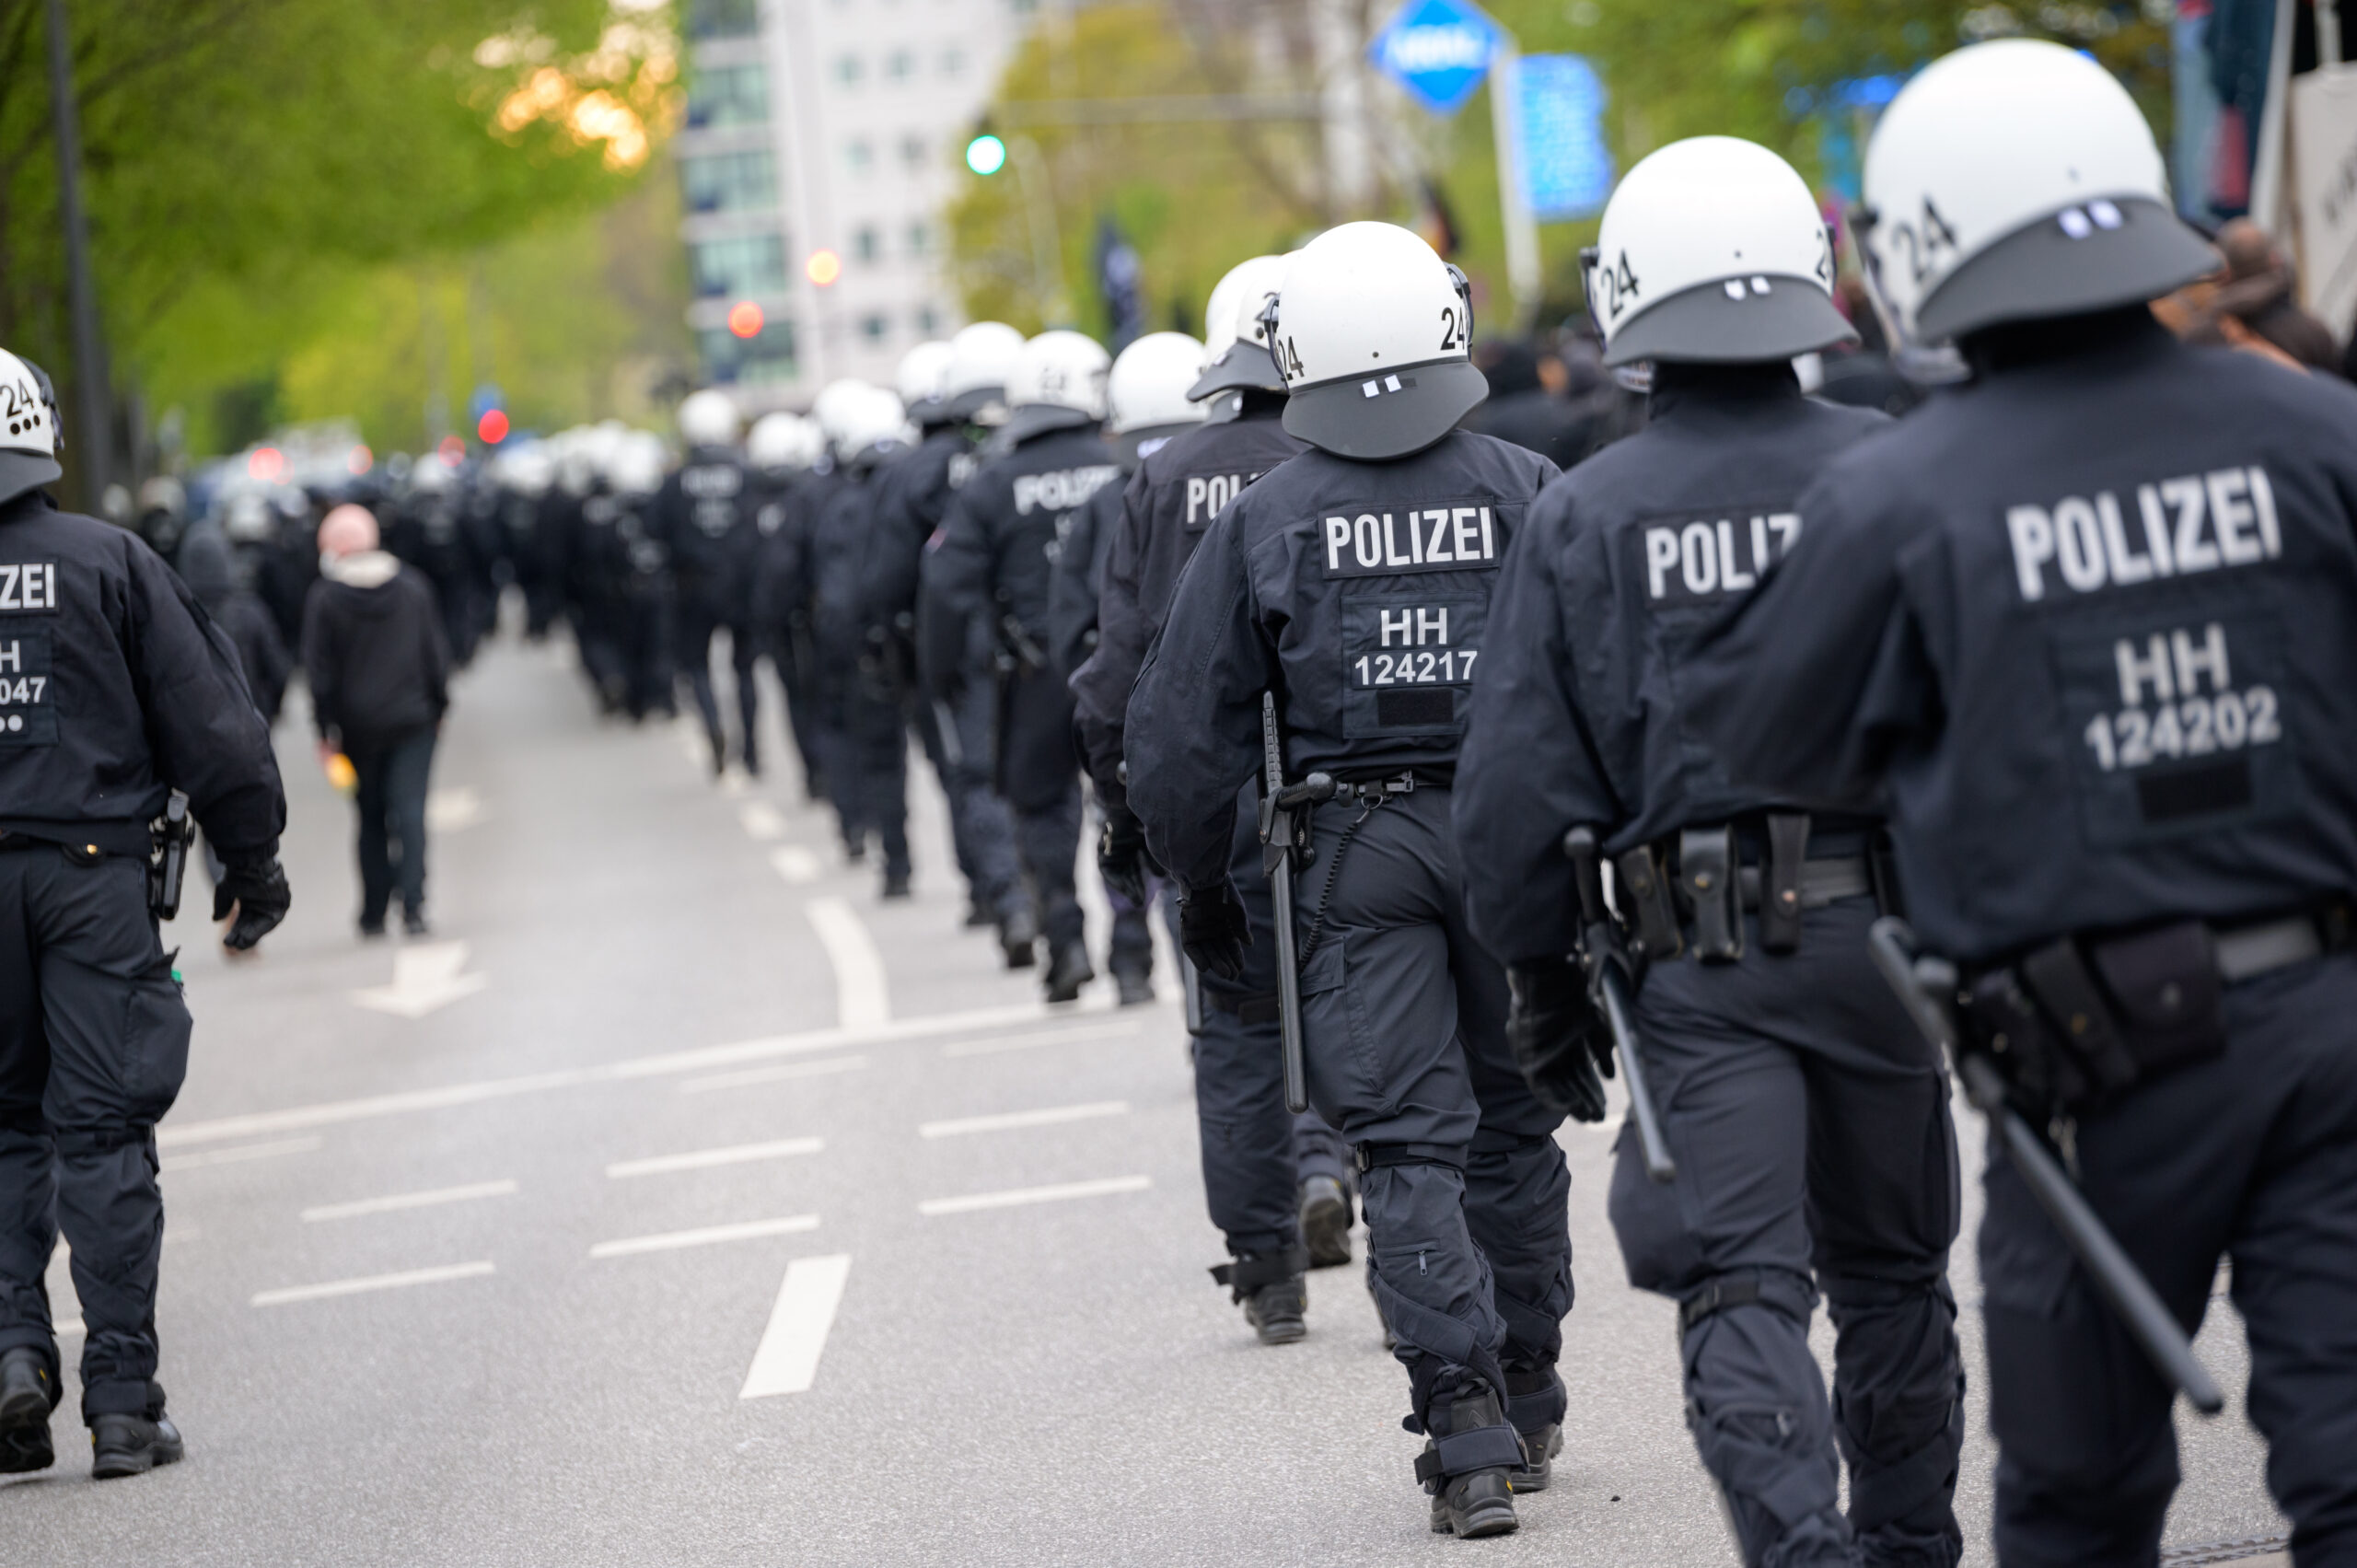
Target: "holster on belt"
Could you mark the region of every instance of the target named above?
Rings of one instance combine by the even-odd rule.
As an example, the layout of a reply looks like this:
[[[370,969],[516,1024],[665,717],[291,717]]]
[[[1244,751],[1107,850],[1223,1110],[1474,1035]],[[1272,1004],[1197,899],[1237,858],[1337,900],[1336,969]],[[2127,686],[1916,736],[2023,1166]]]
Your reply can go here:
[[[1732,824],[1710,828],[1689,828],[1680,832],[1678,852],[1680,889],[1691,911],[1697,958],[1703,962],[1732,962],[1740,958],[1743,951],[1743,928],[1738,868]]]
[[[1665,961],[1677,958],[1683,951],[1683,935],[1677,910],[1658,856],[1650,844],[1638,844],[1614,859],[1624,912],[1634,924],[1638,945],[1646,959]]]
[[[1811,819],[1805,813],[1767,813],[1766,818],[1768,849],[1759,902],[1761,947],[1770,953],[1787,954],[1798,950],[1802,937],[1803,878]]]

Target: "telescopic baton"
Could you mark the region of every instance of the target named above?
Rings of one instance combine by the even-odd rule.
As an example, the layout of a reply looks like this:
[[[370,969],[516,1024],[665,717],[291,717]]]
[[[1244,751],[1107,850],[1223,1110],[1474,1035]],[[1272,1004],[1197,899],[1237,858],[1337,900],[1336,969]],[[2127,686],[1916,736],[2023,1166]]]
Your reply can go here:
[[[1265,867],[1271,888],[1278,974],[1282,1076],[1288,1111],[1298,1114],[1307,1107],[1297,953],[1294,926],[1293,850],[1295,841],[1295,812],[1302,807],[1332,798],[1337,786],[1325,773],[1312,773],[1303,784],[1288,788],[1283,782],[1283,759],[1274,691],[1263,694],[1264,784],[1260,827]]]
[[[1661,1130],[1657,1109],[1649,1089],[1630,1005],[1627,970],[1613,958],[1616,929],[1603,893],[1597,840],[1592,829],[1583,825],[1568,831],[1563,842],[1564,852],[1573,864],[1584,927],[1583,942],[1592,992],[1607,1020],[1624,1073],[1646,1173],[1656,1184],[1673,1182],[1678,1171]]]

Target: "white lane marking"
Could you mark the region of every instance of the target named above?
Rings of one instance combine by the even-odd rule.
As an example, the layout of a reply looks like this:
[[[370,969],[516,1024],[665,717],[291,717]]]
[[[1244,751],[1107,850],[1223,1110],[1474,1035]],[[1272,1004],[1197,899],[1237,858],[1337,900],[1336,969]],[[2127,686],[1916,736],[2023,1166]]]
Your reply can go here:
[[[487,976],[463,974],[469,949],[464,942],[408,944],[394,952],[394,976],[390,986],[354,991],[353,1001],[363,1006],[416,1020],[490,984]]]
[[[310,1207],[300,1212],[304,1222],[318,1222],[375,1214],[516,1194],[518,1183],[510,1178],[490,1181]]]
[[[475,790],[465,785],[429,792],[425,807],[425,819],[428,831],[435,833],[456,832],[478,824],[489,815],[486,805]]]
[[[1129,1114],[1131,1107],[1125,1100],[1088,1103],[1024,1111],[934,1121],[920,1124],[919,1136],[929,1139],[965,1134],[1021,1129]]]
[[[842,1295],[852,1260],[848,1254],[796,1259],[789,1265],[740,1394],[740,1400],[805,1391],[810,1388]]]
[[[1067,1028],[983,1040],[954,1041],[945,1046],[942,1053],[947,1057],[969,1057],[1048,1046],[1135,1036],[1142,1028],[1136,1022],[1078,1028]]]
[[[825,949],[835,972],[838,1026],[848,1030],[874,1029],[890,1021],[889,989],[882,957],[867,928],[847,901],[838,896],[811,899],[805,906],[805,913]]]
[[[86,1331],[85,1322],[79,1318],[61,1320],[53,1325],[54,1337],[63,1338],[84,1335]]]
[[[604,1259],[807,1232],[818,1227],[819,1221],[817,1215],[797,1215],[768,1220],[721,1225],[681,1231],[611,1240],[592,1245],[589,1254],[592,1259]]]
[[[227,1147],[167,1158],[160,1160],[160,1170],[164,1175],[192,1168],[315,1151],[323,1146],[323,1138],[315,1135]]]
[[[783,815],[768,801],[757,799],[746,802],[739,808],[739,819],[745,832],[754,840],[768,841],[781,838],[786,830],[786,823]]]
[[[606,1173],[610,1179],[699,1169],[818,1153],[825,1147],[822,1138],[806,1137],[707,1149],[661,1156],[654,1156],[608,1164]]]
[[[492,1260],[460,1263],[259,1292],[250,1298],[250,1306],[260,1307],[491,1275],[496,1271]]]
[[[682,1094],[730,1089],[780,1081],[837,1074],[864,1069],[870,1065],[869,1059],[862,1054],[807,1063],[779,1064],[686,1080],[678,1086]]]
[[[570,1069],[332,1101],[157,1128],[158,1145],[168,1147],[300,1130],[416,1111],[445,1109],[577,1086],[682,1074],[839,1048],[933,1038],[1062,1018],[1078,1021],[1114,1005],[1109,993],[1051,1014],[1041,1001],[893,1021],[864,1031],[838,1027],[628,1059],[593,1068]]]
[[[813,852],[799,845],[784,845],[772,851],[770,859],[772,867],[782,878],[789,884],[801,885],[817,881],[822,873],[820,862]]]
[[[1140,1175],[921,1201],[918,1211],[925,1216],[935,1216],[1144,1191],[1151,1186],[1150,1177]]]

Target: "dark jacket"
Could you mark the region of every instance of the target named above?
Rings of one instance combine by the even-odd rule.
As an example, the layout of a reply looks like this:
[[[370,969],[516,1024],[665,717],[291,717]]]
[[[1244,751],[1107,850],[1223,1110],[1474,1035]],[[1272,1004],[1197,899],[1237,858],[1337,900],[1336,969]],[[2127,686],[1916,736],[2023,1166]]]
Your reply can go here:
[[[230,546],[218,524],[207,520],[191,527],[180,540],[176,564],[184,583],[233,643],[255,705],[266,721],[274,724],[280,713],[293,662],[265,604],[239,580]]]
[[[306,607],[302,654],[321,737],[374,739],[397,736],[437,723],[447,705],[447,682],[451,659],[433,587],[417,569],[389,563],[379,552],[343,558],[333,574],[312,587]]]

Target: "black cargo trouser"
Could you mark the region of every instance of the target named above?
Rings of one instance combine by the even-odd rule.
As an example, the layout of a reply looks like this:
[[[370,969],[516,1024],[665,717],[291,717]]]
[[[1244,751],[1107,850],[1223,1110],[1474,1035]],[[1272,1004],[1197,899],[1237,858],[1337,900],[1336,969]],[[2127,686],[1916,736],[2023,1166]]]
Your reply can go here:
[[[1963,1385],[1945,1260],[1959,1226],[1959,1179],[1945,1067],[1871,963],[1865,943],[1875,901],[1861,896],[1806,912],[1798,952],[1767,955],[1749,916],[1740,961],[1703,966],[1689,957],[1652,966],[1637,998],[1635,1022],[1678,1177],[1665,1186],[1647,1179],[1632,1128],[1622,1128],[1609,1207],[1632,1284],[1678,1299],[1689,1423],[1751,1564],[1955,1564],[1962,1549],[1952,1504],[1963,1431]],[[1820,1289],[1837,1332],[1831,1403],[1806,1336]],[[1840,1510],[1840,1463],[1851,1470],[1850,1513]]]
[[[160,1412],[155,1310],[163,1222],[153,1125],[173,1104],[184,1076],[192,1026],[147,907],[145,864],[138,857],[106,855],[87,865],[44,843],[14,848],[0,841],[0,1351],[31,1346],[48,1362],[53,1389],[62,1386],[44,1276],[62,1228],[86,1327],[81,1365],[84,1415]]]
[[[1074,698],[1064,681],[1052,670],[1024,670],[1002,678],[996,751],[1000,789],[1013,814],[1016,852],[1034,894],[1041,933],[1057,951],[1084,940],[1084,917],[1076,894],[1075,870],[1084,815],[1079,760],[1073,734]]]
[[[1031,908],[1016,851],[1011,811],[995,786],[995,735],[997,698],[994,685],[985,675],[976,673],[934,709],[941,750],[941,781],[947,798],[960,859],[973,900],[998,921],[1004,922]]]
[[[728,631],[741,740],[740,755],[749,772],[759,772],[759,690],[757,673],[760,646],[745,617],[732,613],[702,594],[682,593],[676,619],[676,660],[678,670],[687,678],[693,703],[717,755],[725,755],[726,735],[712,672],[712,642],[717,631]]]
[[[2247,1417],[2269,1443],[2268,1490],[2293,1524],[2292,1561],[2301,1568],[2357,1565],[2357,958],[2343,954],[2257,977],[2226,989],[2224,1054],[2133,1088],[2115,1105],[2078,1121],[2075,1139],[2081,1190],[2189,1334],[2207,1314],[2222,1257],[2232,1260],[2232,1299],[2244,1322],[2250,1359]],[[1992,1144],[1980,1238],[1994,1433],[1999,1445],[1994,1538],[2003,1568],[2144,1568],[2155,1561],[2166,1508],[2179,1479],[2171,1396],[2109,1311],[2002,1153]]]

